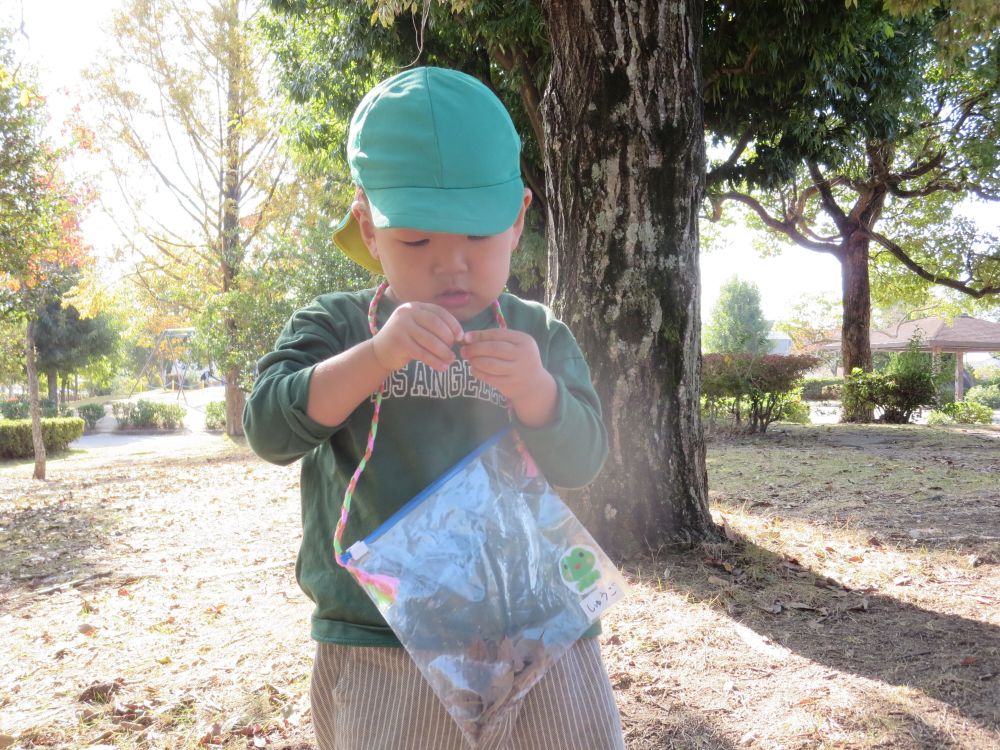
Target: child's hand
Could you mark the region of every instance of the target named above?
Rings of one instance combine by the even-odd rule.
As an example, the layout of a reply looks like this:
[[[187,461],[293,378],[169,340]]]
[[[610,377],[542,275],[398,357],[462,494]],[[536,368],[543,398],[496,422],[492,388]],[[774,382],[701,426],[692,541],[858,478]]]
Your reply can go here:
[[[386,323],[371,340],[375,356],[380,365],[393,372],[414,360],[419,360],[438,372],[446,370],[455,358],[451,347],[457,342],[462,340],[463,330],[458,320],[444,308],[430,303],[410,302],[399,305],[393,312]]]
[[[528,426],[541,426],[550,423],[555,415],[558,391],[554,378],[543,366],[535,339],[521,331],[506,329],[488,329],[465,333],[462,339],[461,356],[469,362],[471,372],[474,376],[497,389],[506,397],[520,420]]]

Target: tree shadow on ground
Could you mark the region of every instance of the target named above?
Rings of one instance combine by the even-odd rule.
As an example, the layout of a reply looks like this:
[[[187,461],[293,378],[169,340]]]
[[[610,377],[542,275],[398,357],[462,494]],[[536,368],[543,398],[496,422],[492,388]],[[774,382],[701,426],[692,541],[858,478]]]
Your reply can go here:
[[[1000,628],[987,622],[919,607],[882,594],[852,591],[798,563],[742,538],[659,559],[657,565],[670,564],[668,588],[716,608],[723,607],[732,618],[761,637],[762,649],[785,649],[822,665],[888,684],[912,688],[955,708],[961,715],[992,731],[1000,729]],[[659,573],[649,561],[645,573],[655,578]],[[740,576],[752,566],[755,574]],[[919,734],[932,735],[930,726]]]

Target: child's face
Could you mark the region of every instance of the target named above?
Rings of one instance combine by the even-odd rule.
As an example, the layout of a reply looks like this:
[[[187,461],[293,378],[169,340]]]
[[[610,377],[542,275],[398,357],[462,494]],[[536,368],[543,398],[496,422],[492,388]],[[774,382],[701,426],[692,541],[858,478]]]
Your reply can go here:
[[[355,203],[352,209],[361,229],[362,236],[372,255],[380,261],[389,284],[388,294],[396,303],[421,302],[437,304],[450,312],[460,321],[469,320],[488,307],[505,288],[509,276],[511,254],[516,248],[523,230],[525,212],[531,200],[531,192],[526,189],[520,213],[512,226],[500,234],[478,237],[401,228],[380,229],[373,226],[367,206],[361,201]]]

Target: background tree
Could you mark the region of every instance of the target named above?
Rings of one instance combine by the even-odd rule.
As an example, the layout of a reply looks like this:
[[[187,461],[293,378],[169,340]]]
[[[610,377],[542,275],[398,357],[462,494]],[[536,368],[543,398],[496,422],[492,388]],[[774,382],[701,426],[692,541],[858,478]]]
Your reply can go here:
[[[110,356],[115,350],[117,343],[117,333],[107,315],[101,315],[91,318],[82,318],[78,310],[72,305],[65,305],[60,297],[51,298],[39,311],[36,323],[36,346],[38,371],[46,375],[49,399],[56,404],[60,404],[59,380],[62,375],[64,390],[67,377],[101,358]]]
[[[194,344],[196,354],[203,362],[219,361],[226,356],[245,376],[243,386],[247,391],[251,387],[256,361],[273,346],[282,328],[293,312],[309,303],[317,296],[331,291],[360,289],[371,284],[371,276],[341,253],[333,246],[332,235],[335,224],[325,212],[317,212],[313,201],[322,197],[316,187],[304,184],[301,207],[295,215],[291,229],[275,226],[267,232],[260,252],[246,264],[241,276],[227,294],[214,298],[194,317],[199,332]],[[236,337],[220,336],[221,331],[209,323],[226,316],[242,321]]]
[[[950,67],[939,35],[942,22],[954,31],[962,3],[946,3],[944,9],[896,18],[875,3],[859,3],[857,9],[811,7],[802,14],[810,28],[832,24],[828,32],[845,42],[816,70],[803,60],[812,96],[775,97],[771,108],[755,109],[760,118],[748,118],[740,100],[773,90],[774,61],[760,60],[750,37],[744,40],[744,64],[735,75],[718,79],[718,132],[733,147],[727,158],[718,160],[708,174],[716,209],[726,200],[749,206],[763,226],[808,249],[833,255],[841,263],[843,284],[842,356],[845,369],[871,369],[870,329],[872,244],[879,248],[882,267],[914,274],[920,279],[976,297],[1000,293],[1000,267],[995,238],[977,232],[974,224],[957,216],[955,208],[966,195],[992,200],[1000,196],[996,146],[1000,111],[995,40],[966,44],[962,71]],[[798,68],[800,59],[783,55],[779,63],[787,69]],[[867,420],[870,412],[844,413],[848,420]],[[740,25],[739,13],[725,23]],[[848,13],[847,23],[841,24],[839,14]]]
[[[227,431],[240,434],[243,400],[240,356],[227,356],[235,348],[243,322],[217,301],[238,286],[238,279],[272,222],[287,213],[286,160],[280,149],[280,116],[271,97],[268,58],[255,44],[252,28],[260,3],[244,0],[216,0],[195,6],[176,0],[131,0],[114,15],[113,30],[117,46],[91,74],[95,95],[103,110],[101,134],[139,239],[129,248],[139,256],[135,276],[152,304],[193,314],[208,305],[222,317],[200,319],[222,343],[220,361],[226,380]],[[123,234],[129,237],[133,227],[125,227]]]
[[[43,140],[42,129],[46,119],[44,102],[19,66],[14,65],[9,45],[10,35],[4,30],[0,35],[0,130],[4,134],[0,156],[0,317],[21,322],[24,328],[23,353],[29,393],[35,463],[33,477],[40,480],[46,476],[46,455],[41,429],[35,349],[35,328],[38,311],[69,274],[76,273],[86,257],[79,227],[80,197],[65,180],[59,170],[59,155]]]
[[[768,340],[771,325],[763,316],[760,293],[756,285],[751,282],[740,281],[735,275],[721,287],[719,298],[712,311],[709,324],[705,332],[705,351],[712,352],[766,354],[770,348]]]

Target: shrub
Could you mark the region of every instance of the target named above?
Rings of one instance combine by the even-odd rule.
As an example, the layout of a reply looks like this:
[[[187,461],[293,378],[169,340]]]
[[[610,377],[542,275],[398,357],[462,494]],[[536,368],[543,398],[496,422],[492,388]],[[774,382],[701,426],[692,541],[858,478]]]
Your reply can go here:
[[[30,419],[30,401],[25,395],[17,398],[8,400],[0,403],[0,413],[4,418],[12,420]],[[56,406],[53,401],[47,398],[40,398],[39,400],[41,415],[44,418],[53,418],[58,416]],[[65,415],[65,409],[63,411]]]
[[[207,404],[205,414],[205,426],[207,430],[219,431],[224,430],[226,426],[225,401],[215,401]]]
[[[801,391],[801,399],[805,401],[828,400],[836,400],[840,398],[840,389],[844,382],[843,378],[831,378],[807,377],[802,380]]]
[[[105,409],[103,404],[91,403],[93,404],[84,404],[77,407],[77,415],[84,420],[86,429],[91,430],[95,429],[99,420],[105,415]]]
[[[136,402],[112,402],[112,412],[118,422],[119,429],[132,427],[139,428],[149,428],[171,430],[177,429],[182,426],[185,408],[178,404],[163,403],[144,400],[140,400]]]
[[[958,423],[969,424],[991,424],[993,415],[992,410],[989,406],[979,403],[967,401],[961,401],[942,405],[941,411]]]
[[[0,458],[31,458],[34,454],[30,419],[6,420],[0,421]],[[70,442],[82,436],[84,429],[84,420],[74,417],[65,417],[61,418],[42,418],[42,437],[47,452],[60,452],[66,450]]]
[[[856,367],[845,382],[843,397],[844,410],[846,414],[855,414],[864,409],[881,409],[880,422],[899,424],[907,424],[918,409],[938,403],[938,384],[934,375],[932,358],[920,350],[920,341],[917,335],[910,340],[908,351],[891,354],[884,370],[880,372],[865,372]]]
[[[822,386],[820,393],[820,400],[828,401],[835,400],[841,400],[843,391],[843,382]]]
[[[855,368],[845,384],[845,405],[849,399],[854,399],[870,408],[881,409],[881,415],[878,421],[895,424],[907,424],[920,407],[936,404],[936,389],[929,373],[924,376],[912,373],[868,372]]]
[[[794,390],[802,374],[816,365],[817,358],[806,355],[755,355],[743,353],[708,354],[703,357],[702,387],[708,413],[713,421],[720,413],[728,413],[737,429],[750,433],[766,431],[767,426],[780,418],[784,405],[795,398]]]
[[[975,368],[973,372],[973,377],[977,385],[993,385],[1000,386],[1000,366],[986,364]]]
[[[1000,409],[1000,384],[974,386],[966,393],[966,400],[978,403],[986,406],[992,409]]]
[[[927,423],[930,426],[937,426],[952,425],[956,422],[953,418],[943,411],[939,410],[932,410],[928,416]]]
[[[811,422],[809,405],[798,398],[793,396],[783,404],[780,410],[778,421],[789,422],[799,424],[810,424]]]

